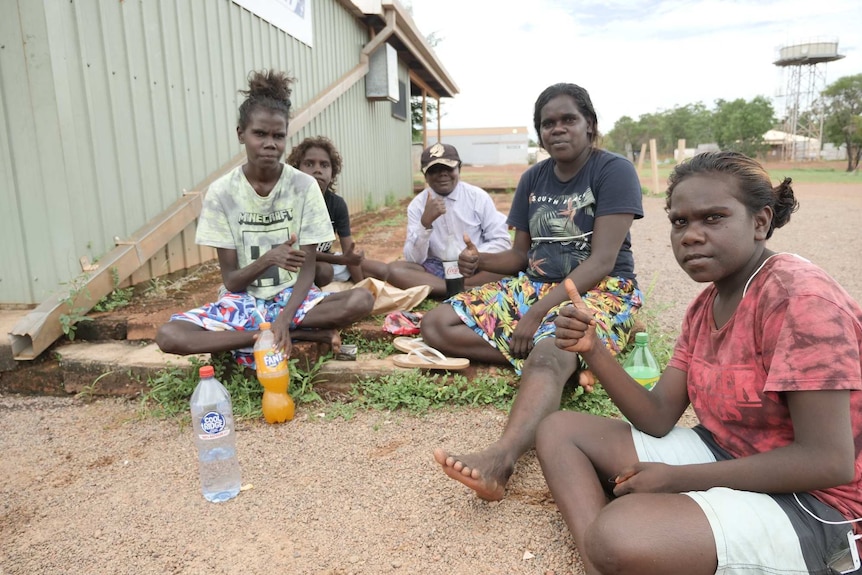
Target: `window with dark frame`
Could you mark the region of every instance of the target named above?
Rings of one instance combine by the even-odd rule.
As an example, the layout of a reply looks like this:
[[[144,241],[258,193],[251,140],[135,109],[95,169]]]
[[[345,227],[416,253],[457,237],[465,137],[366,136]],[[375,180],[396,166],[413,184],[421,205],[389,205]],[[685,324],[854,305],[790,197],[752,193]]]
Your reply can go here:
[[[399,100],[396,102],[392,102],[391,109],[392,116],[405,121],[407,120],[408,112],[408,104],[406,94],[406,86],[405,82],[399,80]]]

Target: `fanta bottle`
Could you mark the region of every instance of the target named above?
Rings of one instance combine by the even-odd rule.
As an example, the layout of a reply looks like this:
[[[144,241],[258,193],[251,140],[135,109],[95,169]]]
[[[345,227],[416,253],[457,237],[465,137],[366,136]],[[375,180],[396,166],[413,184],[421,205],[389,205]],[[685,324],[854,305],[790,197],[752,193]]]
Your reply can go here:
[[[290,379],[288,362],[281,350],[276,349],[274,335],[272,331],[270,322],[263,322],[260,326],[260,333],[254,345],[254,354],[258,379],[264,389],[262,401],[262,409],[265,420],[269,423],[280,423],[294,419],[295,403],[288,392]]]

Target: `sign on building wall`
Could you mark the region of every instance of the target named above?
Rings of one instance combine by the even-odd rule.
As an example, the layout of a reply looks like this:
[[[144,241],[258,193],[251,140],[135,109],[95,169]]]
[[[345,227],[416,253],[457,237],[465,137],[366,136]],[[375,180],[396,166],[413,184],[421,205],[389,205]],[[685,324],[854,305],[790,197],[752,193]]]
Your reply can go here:
[[[234,2],[307,45],[312,46],[313,33],[312,28],[311,0],[233,0]]]

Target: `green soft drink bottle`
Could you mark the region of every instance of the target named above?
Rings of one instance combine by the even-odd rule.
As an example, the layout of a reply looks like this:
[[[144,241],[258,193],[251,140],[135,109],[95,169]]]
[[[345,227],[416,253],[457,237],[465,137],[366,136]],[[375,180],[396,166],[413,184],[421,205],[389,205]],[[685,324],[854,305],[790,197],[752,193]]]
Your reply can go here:
[[[624,362],[623,367],[630,376],[647,389],[652,389],[659,378],[661,373],[659,365],[648,346],[649,340],[647,332],[639,332],[635,334],[635,346]]]

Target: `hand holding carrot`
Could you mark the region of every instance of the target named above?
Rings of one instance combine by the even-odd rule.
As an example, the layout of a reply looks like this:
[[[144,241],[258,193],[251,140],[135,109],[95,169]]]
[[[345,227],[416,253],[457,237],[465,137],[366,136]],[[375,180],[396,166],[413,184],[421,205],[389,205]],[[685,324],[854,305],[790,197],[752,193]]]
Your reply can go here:
[[[563,283],[568,296],[573,304],[562,307],[555,322],[556,326],[555,340],[557,347],[566,351],[581,353],[591,351],[596,341],[595,330],[595,320],[583,301],[572,279],[566,278]]]

